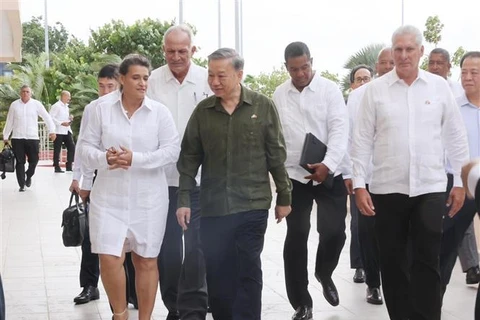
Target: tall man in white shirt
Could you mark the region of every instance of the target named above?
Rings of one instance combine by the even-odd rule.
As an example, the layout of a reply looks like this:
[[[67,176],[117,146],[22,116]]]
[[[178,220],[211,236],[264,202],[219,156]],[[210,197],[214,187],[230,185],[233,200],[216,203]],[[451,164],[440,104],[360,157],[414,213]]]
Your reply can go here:
[[[353,192],[351,177],[351,163],[350,158],[348,156],[349,174],[344,174],[345,181],[350,197],[350,208],[352,220],[358,219],[358,239],[362,262],[365,273],[365,281],[367,286],[366,295],[366,302],[373,304],[383,304],[380,288],[381,283],[380,278],[379,255],[377,242],[374,231],[375,218],[363,215],[359,212],[355,202],[355,195]],[[361,86],[350,93],[347,105],[350,122],[349,147],[348,154],[350,154],[352,134],[355,121],[360,104],[365,92],[366,86]],[[376,72],[378,78],[393,70],[394,65],[391,47],[386,47],[381,50],[377,58],[376,67]],[[367,189],[371,178],[371,168],[370,166],[366,181]],[[355,236],[352,229],[352,237]]]
[[[191,193],[192,209],[192,214],[188,228],[184,233],[185,250],[183,255],[182,230],[176,218],[178,188],[179,184],[179,174],[174,164],[166,171],[169,188],[169,208],[166,231],[161,251],[158,257],[158,265],[160,276],[160,291],[162,295],[162,299],[169,312],[166,320],[187,319],[204,319],[207,311],[208,298],[206,287],[205,269],[203,253],[200,246],[200,219],[199,186]],[[153,71],[149,79],[149,84],[147,93],[149,97],[162,103],[168,107],[172,114],[181,140],[190,117],[196,105],[202,100],[212,94],[207,81],[207,70],[193,63],[191,59],[196,50],[193,41],[193,33],[187,25],[177,25],[171,27],[165,32],[163,48],[167,64]],[[197,176],[197,184],[200,182]]]
[[[39,160],[39,148],[38,119],[39,115],[45,122],[49,131],[49,137],[53,142],[56,138],[55,129],[55,125],[45,108],[40,101],[31,98],[32,93],[31,88],[27,85],[23,85],[20,90],[20,99],[16,100],[10,105],[3,133],[4,142],[8,144],[8,139],[12,131],[12,148],[16,158],[16,165],[15,170],[20,193],[25,191],[25,186],[30,188],[32,181],[32,176],[34,175],[37,164]],[[27,156],[29,165],[27,171],[25,171],[25,164]]]
[[[287,218],[287,233],[284,246],[284,263],[287,294],[290,302],[295,311],[292,320],[312,319],[313,302],[308,290],[307,251],[307,243],[310,230],[310,218],[313,202],[317,202],[317,230],[319,234],[319,242],[316,258],[315,276],[322,285],[324,297],[333,307],[339,304],[338,292],[332,280],[332,274],[335,269],[346,238],[345,232],[346,202],[347,193],[341,173],[338,168],[346,152],[348,135],[348,116],[343,97],[338,87],[334,82],[322,77],[312,69],[312,59],[308,46],[301,42],[292,42],[285,48],[285,64],[291,78],[278,87],[273,96],[281,120],[287,148],[287,159],[285,165],[293,185],[292,198],[292,212]],[[316,137],[328,146],[325,158],[321,163],[310,164],[310,168],[315,172],[311,174],[299,165],[302,148],[306,134],[312,132]],[[335,176],[332,188],[327,188],[322,183],[331,172]]]
[[[67,153],[66,171],[72,171],[72,164],[74,160],[75,148],[75,144],[73,140],[72,130],[70,125],[73,118],[70,116],[68,104],[70,102],[71,96],[70,92],[64,90],[61,93],[60,100],[53,105],[50,110],[50,115],[56,126],[56,135],[57,137],[54,143],[54,152],[53,159],[55,171],[57,173],[62,173],[64,172],[60,167],[59,163],[62,144],[66,145]]]
[[[441,320],[439,256],[442,232],[442,220],[445,209],[445,193],[447,181],[444,166],[444,152],[446,151],[454,172],[454,186],[448,197],[449,215],[454,216],[463,204],[465,194],[460,177],[461,167],[469,158],[466,131],[458,108],[447,82],[442,78],[419,69],[419,61],[423,54],[422,35],[417,28],[408,25],[398,28],[392,35],[392,46],[395,65],[394,71],[374,80],[367,86],[355,124],[352,147],[353,177],[357,207],[363,215],[376,216],[375,229],[379,245],[382,282],[388,311],[392,320],[418,319]],[[373,155],[373,172],[370,187],[371,196],[365,187],[367,170]],[[407,263],[407,240],[410,236],[412,244],[412,266]]]
[[[471,159],[480,157],[480,75],[480,51],[472,51],[463,56],[460,63],[461,71],[461,82],[464,89],[464,94],[456,99],[467,130],[469,149]],[[457,214],[453,218],[445,217],[443,223],[442,248],[440,259],[440,266],[442,281],[442,292],[443,294],[450,280],[451,274],[455,264],[459,246],[465,244],[466,231],[472,226],[473,218],[477,210],[474,200],[466,199],[463,206]],[[451,165],[447,166],[449,180],[448,186],[450,189],[452,182]],[[476,259],[478,264],[478,252],[473,253]],[[473,232],[473,239],[475,242],[475,235]]]

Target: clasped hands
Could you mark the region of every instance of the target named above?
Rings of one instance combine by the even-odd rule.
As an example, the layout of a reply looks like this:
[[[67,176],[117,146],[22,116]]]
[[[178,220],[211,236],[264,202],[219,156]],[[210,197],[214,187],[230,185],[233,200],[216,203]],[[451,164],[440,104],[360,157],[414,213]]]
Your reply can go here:
[[[119,169],[123,169],[127,170],[131,166],[132,162],[132,155],[133,157],[132,151],[126,148],[127,147],[120,146],[120,150],[115,149],[117,148],[111,147],[106,150],[106,157],[108,165],[109,170]]]

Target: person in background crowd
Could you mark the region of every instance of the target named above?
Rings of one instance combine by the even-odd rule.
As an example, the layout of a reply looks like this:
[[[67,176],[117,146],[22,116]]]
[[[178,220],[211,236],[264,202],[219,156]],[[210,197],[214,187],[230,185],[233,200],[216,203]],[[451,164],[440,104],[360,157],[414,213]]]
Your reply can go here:
[[[70,115],[68,103],[70,102],[71,97],[70,92],[66,91],[61,92],[60,100],[53,104],[50,110],[50,115],[56,126],[56,138],[54,142],[54,152],[53,159],[55,171],[57,173],[64,173],[59,164],[62,145],[63,143],[67,149],[67,154],[66,171],[73,171],[72,164],[74,160],[75,148],[75,144],[73,140],[72,130],[70,125],[74,117]]]
[[[97,254],[92,253],[89,232],[87,228],[81,248],[82,252],[80,271],[80,286],[82,289],[81,293],[75,297],[73,301],[77,304],[82,304],[99,299],[98,281],[99,279],[99,260]],[[75,166],[73,170],[73,176],[71,184],[69,188],[70,192],[76,191],[85,203],[87,202],[93,181],[93,170],[86,168],[82,168],[82,162],[79,152],[75,152],[74,160]],[[118,80],[118,66],[110,64],[105,66],[100,70],[97,78],[98,86],[98,94],[100,98],[118,89],[119,85]],[[82,118],[77,146],[81,143],[83,132],[89,117],[89,115],[99,102],[98,98],[85,107]],[[82,188],[79,186],[82,181]],[[87,173],[82,177],[82,173]]]
[[[50,140],[55,141],[56,137],[55,130],[55,125],[52,119],[40,101],[31,98],[32,94],[31,88],[27,85],[23,85],[20,89],[20,99],[13,101],[9,108],[3,132],[4,143],[8,143],[8,137],[12,134],[11,142],[16,161],[15,171],[20,192],[24,192],[26,187],[30,187],[32,183],[32,178],[39,160],[39,149],[38,120],[39,115],[44,120],[48,128]],[[25,172],[25,164],[28,157],[28,168]]]

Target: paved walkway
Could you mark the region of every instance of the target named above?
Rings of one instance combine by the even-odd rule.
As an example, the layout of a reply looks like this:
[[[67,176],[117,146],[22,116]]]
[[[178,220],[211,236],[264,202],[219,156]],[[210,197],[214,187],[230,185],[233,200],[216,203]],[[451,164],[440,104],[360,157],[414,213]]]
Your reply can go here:
[[[78,279],[81,252],[80,248],[66,248],[62,245],[60,224],[62,211],[68,204],[71,173],[55,174],[52,167],[39,167],[33,179],[32,187],[23,193],[19,193],[14,174],[8,174],[7,179],[0,182],[0,269],[4,282],[8,320],[87,320],[112,319],[104,288],[100,287],[101,295],[100,300],[83,305],[74,305],[72,300],[80,291]],[[352,283],[353,272],[349,267],[349,237],[343,251],[339,265],[334,274],[334,280],[339,291],[340,303],[339,307],[332,307],[324,300],[320,285],[313,276],[314,264],[314,255],[319,238],[313,227],[309,243],[309,256],[310,291],[314,300],[314,320],[388,320],[385,306],[376,306],[365,303],[365,285]],[[282,251],[286,228],[285,223],[277,225],[271,214],[263,254],[264,287],[263,294],[263,320],[290,319],[293,312],[286,297],[284,281]],[[465,278],[457,266],[454,272],[451,283],[445,297],[442,320],[462,320],[473,319],[473,314],[476,286],[469,287],[465,285]],[[153,319],[165,319],[167,313],[158,294]],[[130,319],[137,319],[137,313],[131,308]],[[312,227],[317,224],[312,218]]]

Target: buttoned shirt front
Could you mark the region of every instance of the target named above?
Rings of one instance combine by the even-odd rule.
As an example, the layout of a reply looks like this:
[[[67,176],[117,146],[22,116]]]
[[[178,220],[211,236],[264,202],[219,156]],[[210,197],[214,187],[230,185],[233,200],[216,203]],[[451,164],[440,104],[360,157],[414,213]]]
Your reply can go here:
[[[180,140],[182,139],[189,119],[196,105],[205,98],[213,94],[208,85],[208,74],[206,69],[197,65],[192,62],[185,78],[181,83],[176,79],[167,64],[153,71],[149,78],[147,94],[151,99],[158,101],[165,105],[171,112],[174,120],[179,132]],[[179,175],[175,165],[173,165],[166,169],[168,185],[178,187],[179,183]],[[197,184],[201,181],[197,176]]]
[[[284,166],[286,155],[285,144],[277,111],[272,101],[265,96],[250,90],[242,86],[241,98],[234,112],[230,115],[221,104],[220,98],[212,96],[199,103],[188,123],[182,143],[180,156],[177,166],[180,173],[180,181],[178,199],[178,207],[190,207],[190,193],[196,185],[195,178],[200,165],[202,170],[201,181],[200,204],[202,216],[221,216],[253,210],[266,210],[270,208],[272,197],[269,174],[270,173],[276,185],[277,204],[283,206],[291,205],[291,184]]]
[[[11,104],[8,112],[3,134],[5,140],[12,134],[12,139],[28,139],[39,140],[39,136],[38,117],[40,116],[45,122],[50,133],[55,133],[55,125],[45,108],[40,101],[33,99],[29,99],[25,104],[20,98]]]
[[[70,114],[68,104],[66,104],[59,100],[54,104],[52,106],[50,110],[50,115],[56,127],[56,134],[65,135],[69,134],[68,133],[68,132],[72,132],[70,125],[68,126],[63,126],[62,123],[66,122],[70,122]]]
[[[352,147],[352,155],[354,188],[364,188],[370,158],[373,152],[373,173],[369,191],[378,194],[399,193],[414,196],[435,192],[446,192],[446,178],[444,166],[444,151],[452,164],[455,186],[463,186],[460,177],[461,167],[469,158],[467,136],[460,112],[447,82],[439,76],[420,70],[415,81],[410,86],[401,80],[394,69],[385,75],[372,81],[366,88],[355,124]]]
[[[299,92],[292,83],[290,78],[276,89],[273,98],[280,116],[287,148],[287,160],[285,164],[290,177],[302,183],[309,183],[304,177],[311,174],[299,165],[302,150],[306,134],[310,132],[327,146],[327,152],[323,162],[336,176],[342,173],[339,167],[346,153],[348,138],[348,116],[344,100],[340,90],[336,84],[316,73],[309,85]]]

